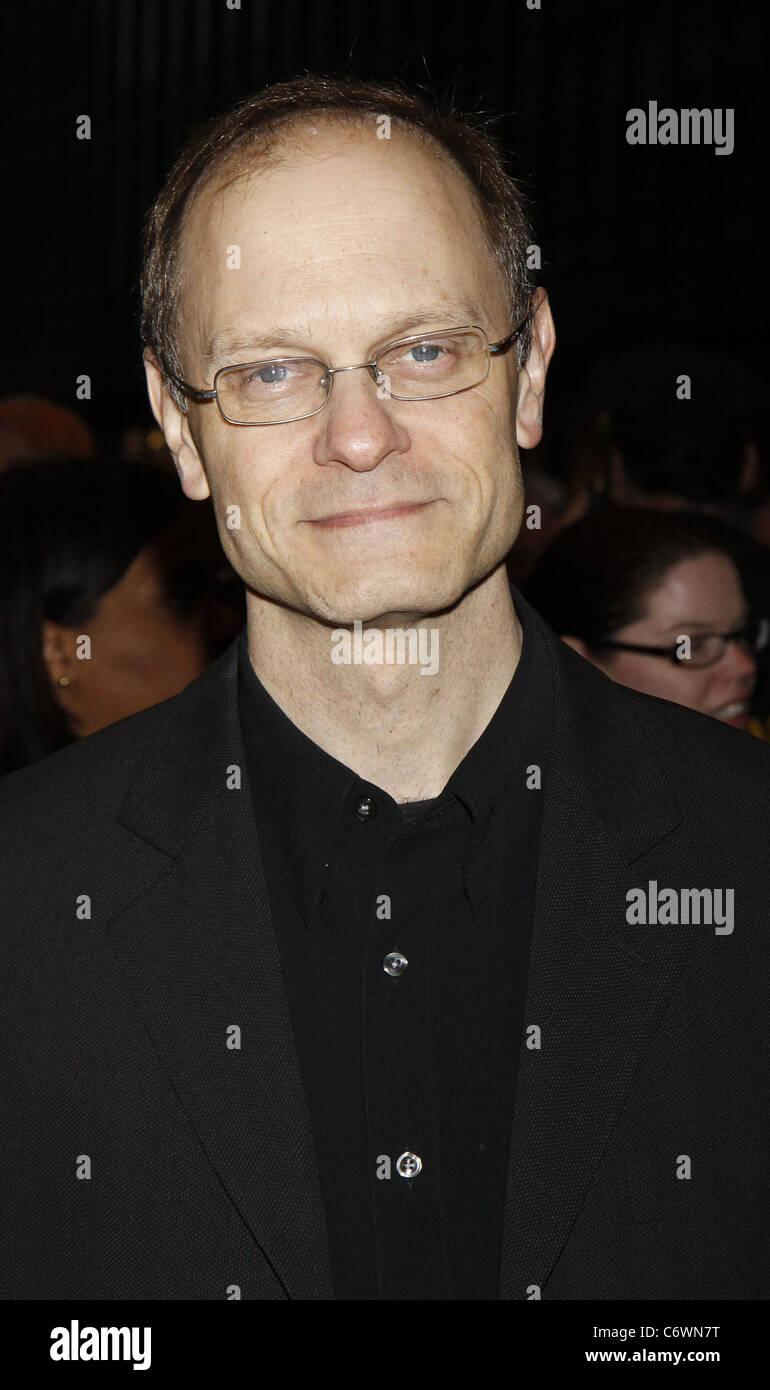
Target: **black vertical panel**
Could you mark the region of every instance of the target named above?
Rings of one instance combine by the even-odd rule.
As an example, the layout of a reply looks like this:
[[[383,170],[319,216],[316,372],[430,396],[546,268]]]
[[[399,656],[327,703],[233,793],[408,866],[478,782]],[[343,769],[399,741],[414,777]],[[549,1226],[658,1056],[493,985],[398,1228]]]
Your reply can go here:
[[[249,6],[248,21],[248,28],[252,69],[255,74],[262,74],[268,70],[269,60],[268,36],[269,32],[269,7],[263,5]]]

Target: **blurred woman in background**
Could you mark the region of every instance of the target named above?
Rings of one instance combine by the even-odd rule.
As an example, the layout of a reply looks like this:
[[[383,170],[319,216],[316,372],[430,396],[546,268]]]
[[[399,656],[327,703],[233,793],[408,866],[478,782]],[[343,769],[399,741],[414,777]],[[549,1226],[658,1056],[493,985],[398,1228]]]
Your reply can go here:
[[[571,647],[615,680],[634,689],[696,709],[740,729],[747,729],[757,670],[756,656],[766,643],[767,620],[750,614],[737,565],[727,540],[720,539],[711,521],[651,509],[605,507],[562,529],[544,553],[521,591]]]
[[[148,464],[71,460],[9,468],[0,478],[0,772],[9,772],[122,718],[172,696],[202,673],[241,627],[243,618],[218,599],[217,574],[225,565],[211,515],[183,495],[176,477]],[[90,657],[81,658],[82,636],[89,637]]]

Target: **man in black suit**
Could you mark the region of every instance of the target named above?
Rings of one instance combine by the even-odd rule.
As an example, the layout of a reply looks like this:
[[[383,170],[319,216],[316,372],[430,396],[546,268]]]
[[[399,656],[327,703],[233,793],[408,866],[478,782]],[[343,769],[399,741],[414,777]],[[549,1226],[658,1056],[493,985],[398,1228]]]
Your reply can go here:
[[[212,496],[224,549],[247,587],[247,627],[229,650],[182,694],[7,778],[2,785],[4,1065],[3,1296],[16,1298],[311,1299],[757,1298],[770,1296],[766,870],[770,753],[708,717],[620,688],[567,648],[507,580],[504,562],[525,512],[517,448],[537,444],[554,333],[547,296],[528,281],[532,242],[520,196],[485,133],[396,92],[355,82],[303,79],[266,91],[199,137],[172,169],[148,228],[142,286],[149,395],[188,497]]]

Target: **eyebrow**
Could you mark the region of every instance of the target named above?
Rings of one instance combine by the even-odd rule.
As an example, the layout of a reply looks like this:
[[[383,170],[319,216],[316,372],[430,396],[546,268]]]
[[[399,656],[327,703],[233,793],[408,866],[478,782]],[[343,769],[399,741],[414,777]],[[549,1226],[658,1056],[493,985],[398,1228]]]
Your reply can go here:
[[[263,328],[251,330],[240,325],[236,328],[225,328],[211,335],[205,344],[201,359],[206,363],[215,363],[235,356],[242,361],[259,359],[249,355],[264,352],[275,354],[277,344],[291,345],[291,351],[303,355],[314,356],[314,350],[305,346],[312,335],[308,323],[291,325],[277,324],[266,332]],[[482,326],[487,314],[475,302],[458,300],[422,308],[409,314],[382,316],[375,320],[378,330],[376,341],[384,342],[410,335],[411,331],[433,322],[443,328],[475,324]]]
[[[672,624],[663,631],[666,633],[686,635],[690,633],[701,632],[712,633],[716,630],[714,621],[694,620],[688,621],[683,621],[676,625]],[[741,618],[736,621],[739,626],[744,624],[748,619],[749,613],[746,607]],[[728,630],[733,631],[732,627]]]

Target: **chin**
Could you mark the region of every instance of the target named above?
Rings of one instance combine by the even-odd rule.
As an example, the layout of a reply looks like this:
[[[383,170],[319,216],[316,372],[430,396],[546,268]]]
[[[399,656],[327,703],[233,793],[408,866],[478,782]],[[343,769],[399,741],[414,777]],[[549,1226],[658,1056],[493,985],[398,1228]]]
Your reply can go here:
[[[413,570],[407,574],[380,576],[368,572],[357,584],[349,579],[330,583],[315,594],[309,596],[308,609],[316,616],[339,625],[351,624],[355,621],[366,623],[393,616],[403,618],[405,626],[412,616],[439,612],[453,604],[462,593],[462,586],[451,582],[451,576]]]

